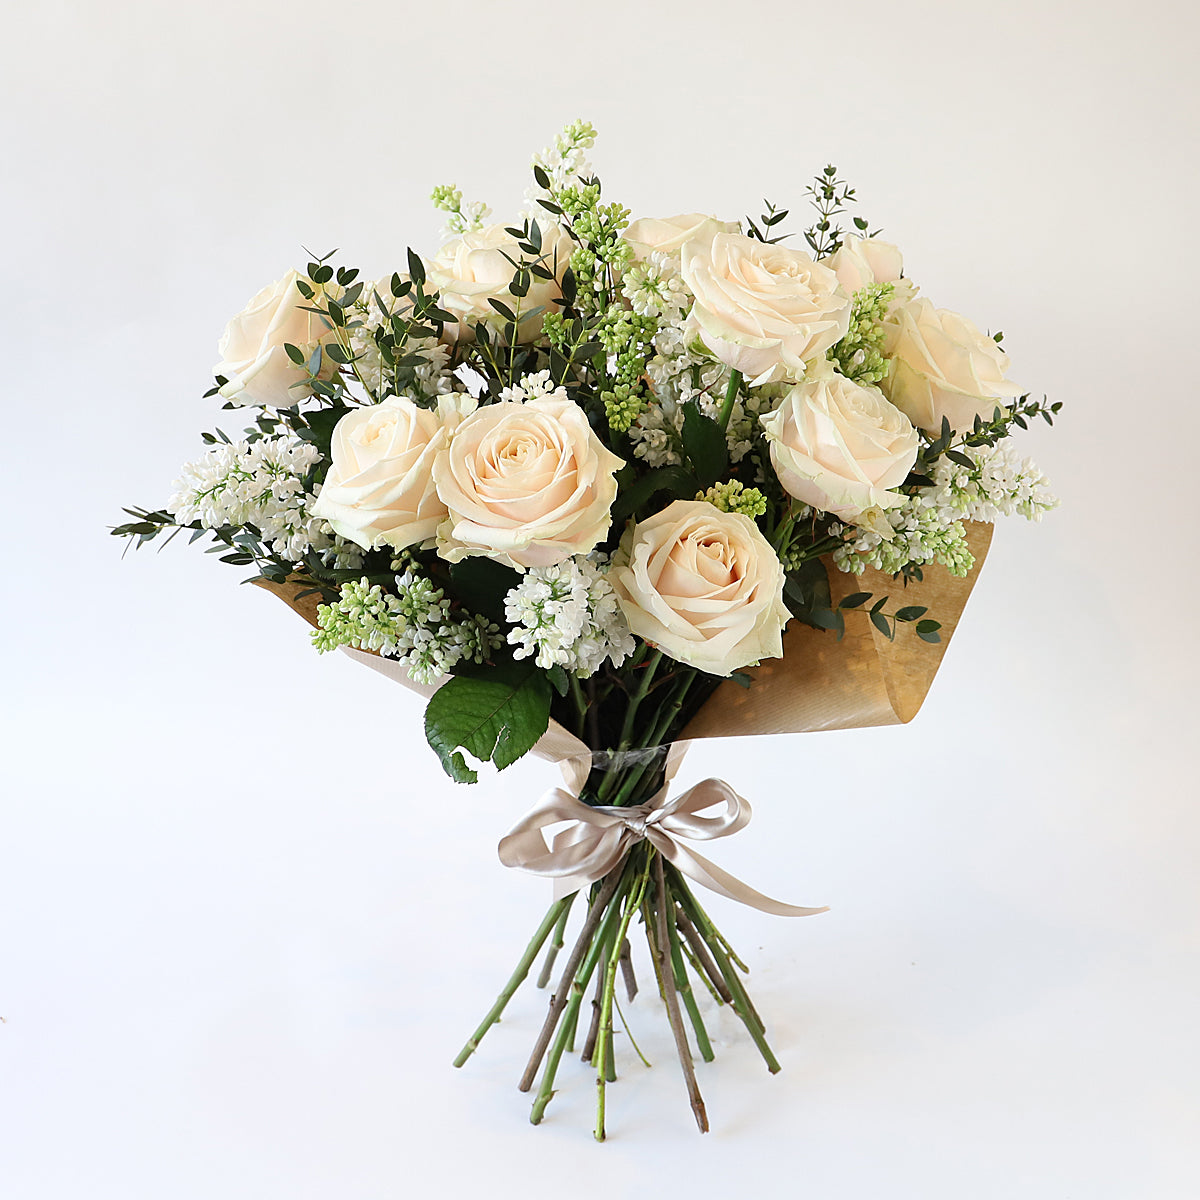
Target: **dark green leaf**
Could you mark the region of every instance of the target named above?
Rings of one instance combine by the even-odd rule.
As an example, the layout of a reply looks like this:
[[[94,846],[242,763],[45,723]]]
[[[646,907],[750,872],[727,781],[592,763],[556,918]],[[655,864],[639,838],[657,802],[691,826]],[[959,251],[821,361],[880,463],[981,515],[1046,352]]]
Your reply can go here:
[[[548,727],[551,691],[546,675],[531,664],[498,664],[482,668],[480,675],[457,675],[441,687],[431,699],[425,713],[425,734],[447,773],[458,782],[476,782],[477,776],[458,751],[460,747],[480,761],[492,761],[499,770],[510,765],[531,749]]]
[[[695,475],[681,466],[668,466],[648,471],[635,479],[633,471],[628,467],[618,474],[618,483],[623,486],[612,509],[614,522],[620,522],[636,512],[659,492],[668,491],[676,498],[691,498],[701,489]],[[631,481],[626,484],[626,477]]]
[[[560,665],[556,664],[549,669],[547,673],[547,677],[557,693],[562,697],[566,696],[569,686],[569,680],[565,669]]]
[[[482,556],[468,556],[450,567],[453,595],[472,612],[504,625],[504,598],[508,591],[520,582],[521,575],[512,568]]]
[[[838,607],[842,609],[851,609],[859,607],[872,598],[872,593],[861,592],[848,595],[841,601]]]
[[[872,609],[870,613],[870,618],[874,627],[890,640],[894,637],[894,633],[893,628],[887,617],[877,609]]]
[[[701,488],[706,488],[717,482],[724,474],[728,465],[728,451],[724,433],[718,423],[701,412],[696,401],[689,401],[684,407],[684,418],[682,434],[683,444]]]
[[[898,610],[895,615],[897,620],[905,622],[909,622],[914,621],[923,616],[928,611],[927,607],[921,606],[908,606]]]
[[[422,285],[426,280],[425,269],[423,263],[419,256],[410,248],[407,251],[407,257],[409,269],[409,274],[413,282],[418,285]]]

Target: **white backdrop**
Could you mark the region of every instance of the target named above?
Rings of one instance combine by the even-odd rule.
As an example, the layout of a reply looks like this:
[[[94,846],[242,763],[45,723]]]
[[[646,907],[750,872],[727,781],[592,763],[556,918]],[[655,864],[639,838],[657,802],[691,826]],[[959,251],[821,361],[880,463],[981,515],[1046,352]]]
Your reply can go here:
[[[408,1195],[759,1196],[1191,1200],[1200,1186],[1195,743],[1196,143],[1195,8],[1181,3],[766,3],[434,4],[239,0],[183,5],[46,1],[9,14],[4,104],[6,555],[0,956],[0,1193],[15,1200],[371,1200]],[[303,261],[302,244],[381,273],[438,241],[429,188],[451,180],[504,216],[520,208],[527,158],[577,115],[600,127],[594,160],[610,194],[640,213],[758,213],[763,195],[798,208],[810,174],[834,160],[929,297],[1005,333],[1015,379],[1066,404],[1060,426],[1025,439],[1064,500],[1042,527],[1005,523],[926,709],[909,728],[704,745],[683,776],[724,773],[757,805],[754,825],[721,848],[722,863],[772,894],[833,909],[805,921],[779,921],[714,900],[714,912],[746,954],[784,1071],[772,1079],[731,1024],[718,1019],[719,1060],[699,1073],[716,1131],[696,1136],[660,1014],[646,996],[630,1012],[655,1069],[628,1064],[610,1096],[610,1143],[590,1142],[591,1076],[568,1063],[545,1125],[534,1130],[514,1083],[545,999],[524,991],[465,1072],[449,1067],[545,907],[545,885],[499,867],[494,842],[553,777],[532,761],[470,790],[446,783],[418,731],[419,703],[351,662],[315,656],[297,619],[183,544],[126,557],[105,531],[126,503],[160,504],[201,428],[237,423],[204,400],[221,325],[263,284]]]

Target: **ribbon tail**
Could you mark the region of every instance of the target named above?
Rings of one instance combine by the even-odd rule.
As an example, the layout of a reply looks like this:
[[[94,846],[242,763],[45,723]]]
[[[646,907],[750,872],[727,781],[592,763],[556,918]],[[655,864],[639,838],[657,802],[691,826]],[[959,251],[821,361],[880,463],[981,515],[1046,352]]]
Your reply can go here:
[[[657,835],[655,831],[649,831],[647,836],[668,861],[689,878],[715,893],[769,914],[781,916],[801,916],[814,915],[827,911],[829,906],[809,907],[790,905],[762,894],[700,855],[682,846],[671,838]]]

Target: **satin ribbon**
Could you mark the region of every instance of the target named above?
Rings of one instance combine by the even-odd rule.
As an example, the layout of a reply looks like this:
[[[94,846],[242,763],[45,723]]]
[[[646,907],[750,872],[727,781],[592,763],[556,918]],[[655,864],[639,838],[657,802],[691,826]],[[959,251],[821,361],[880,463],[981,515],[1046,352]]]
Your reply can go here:
[[[720,895],[773,915],[802,916],[824,912],[828,909],[789,905],[762,894],[681,843],[680,839],[703,841],[728,836],[743,828],[753,815],[750,805],[724,781],[710,778],[669,799],[670,781],[687,746],[676,743],[667,756],[664,787],[647,802],[634,806],[588,806],[578,798],[590,769],[590,759],[574,758],[562,763],[566,786],[553,788],[499,843],[499,858],[504,865],[556,879],[556,894],[565,895],[600,879],[616,868],[636,841],[648,840],[667,860],[691,880]],[[549,846],[542,831],[551,825],[567,823]],[[715,815],[700,815],[715,808]]]

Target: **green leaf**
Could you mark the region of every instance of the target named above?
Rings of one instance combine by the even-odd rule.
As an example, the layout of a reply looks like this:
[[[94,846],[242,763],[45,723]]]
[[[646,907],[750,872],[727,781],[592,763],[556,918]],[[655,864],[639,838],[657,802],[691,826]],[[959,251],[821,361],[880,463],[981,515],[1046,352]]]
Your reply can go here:
[[[504,600],[508,591],[520,582],[521,575],[514,569],[482,556],[469,556],[450,566],[450,573],[454,596],[470,610],[502,625],[506,624],[504,613]]]
[[[823,629],[837,628],[837,621],[831,615],[831,598],[827,572],[824,564],[818,557],[804,561],[798,568],[787,575],[785,582],[784,599],[792,615],[804,623]],[[817,613],[825,614],[818,619]]]
[[[426,277],[424,265],[419,256],[410,248],[407,251],[407,257],[409,269],[409,274],[412,281],[419,286],[425,282]]]
[[[620,522],[638,510],[660,491],[670,491],[675,497],[691,499],[701,489],[695,475],[681,466],[669,466],[650,470],[626,485],[626,478],[632,479],[634,472],[627,467],[617,474],[621,489],[612,510],[613,522]]]
[[[869,615],[873,625],[885,636],[891,641],[894,637],[894,631],[892,626],[888,619],[882,612],[877,609],[872,609]]]
[[[305,356],[303,351],[295,345],[289,343],[285,343],[284,348],[287,355],[292,362],[299,366],[303,367],[305,363]]]
[[[970,470],[974,470],[977,465],[970,457],[958,451],[952,450],[947,450],[945,456],[953,462]]]
[[[730,674],[729,679],[745,689],[749,689],[753,682],[753,677],[747,673],[742,671],[735,671]]]
[[[841,601],[838,607],[842,609],[851,609],[859,607],[871,599],[872,593],[861,592],[848,595]]]
[[[458,751],[460,747],[480,761],[492,761],[499,770],[509,766],[532,748],[548,728],[551,691],[546,675],[531,664],[519,663],[478,668],[479,674],[455,676],[438,690],[428,704],[425,716],[425,734],[447,773],[457,782],[476,782],[477,774]]]
[[[715,484],[724,474],[728,465],[728,451],[724,433],[718,423],[701,412],[696,401],[689,401],[684,407],[684,418],[682,436],[684,448],[691,462],[701,490]]]
[[[898,610],[895,615],[897,620],[905,622],[910,622],[924,616],[928,609],[923,606],[908,606]]]
[[[566,671],[561,665],[556,664],[548,670],[547,675],[550,682],[560,697],[566,697],[569,686],[569,680]]]
[[[495,297],[488,297],[488,303],[494,310],[511,322],[516,321],[516,316],[511,308]]]

